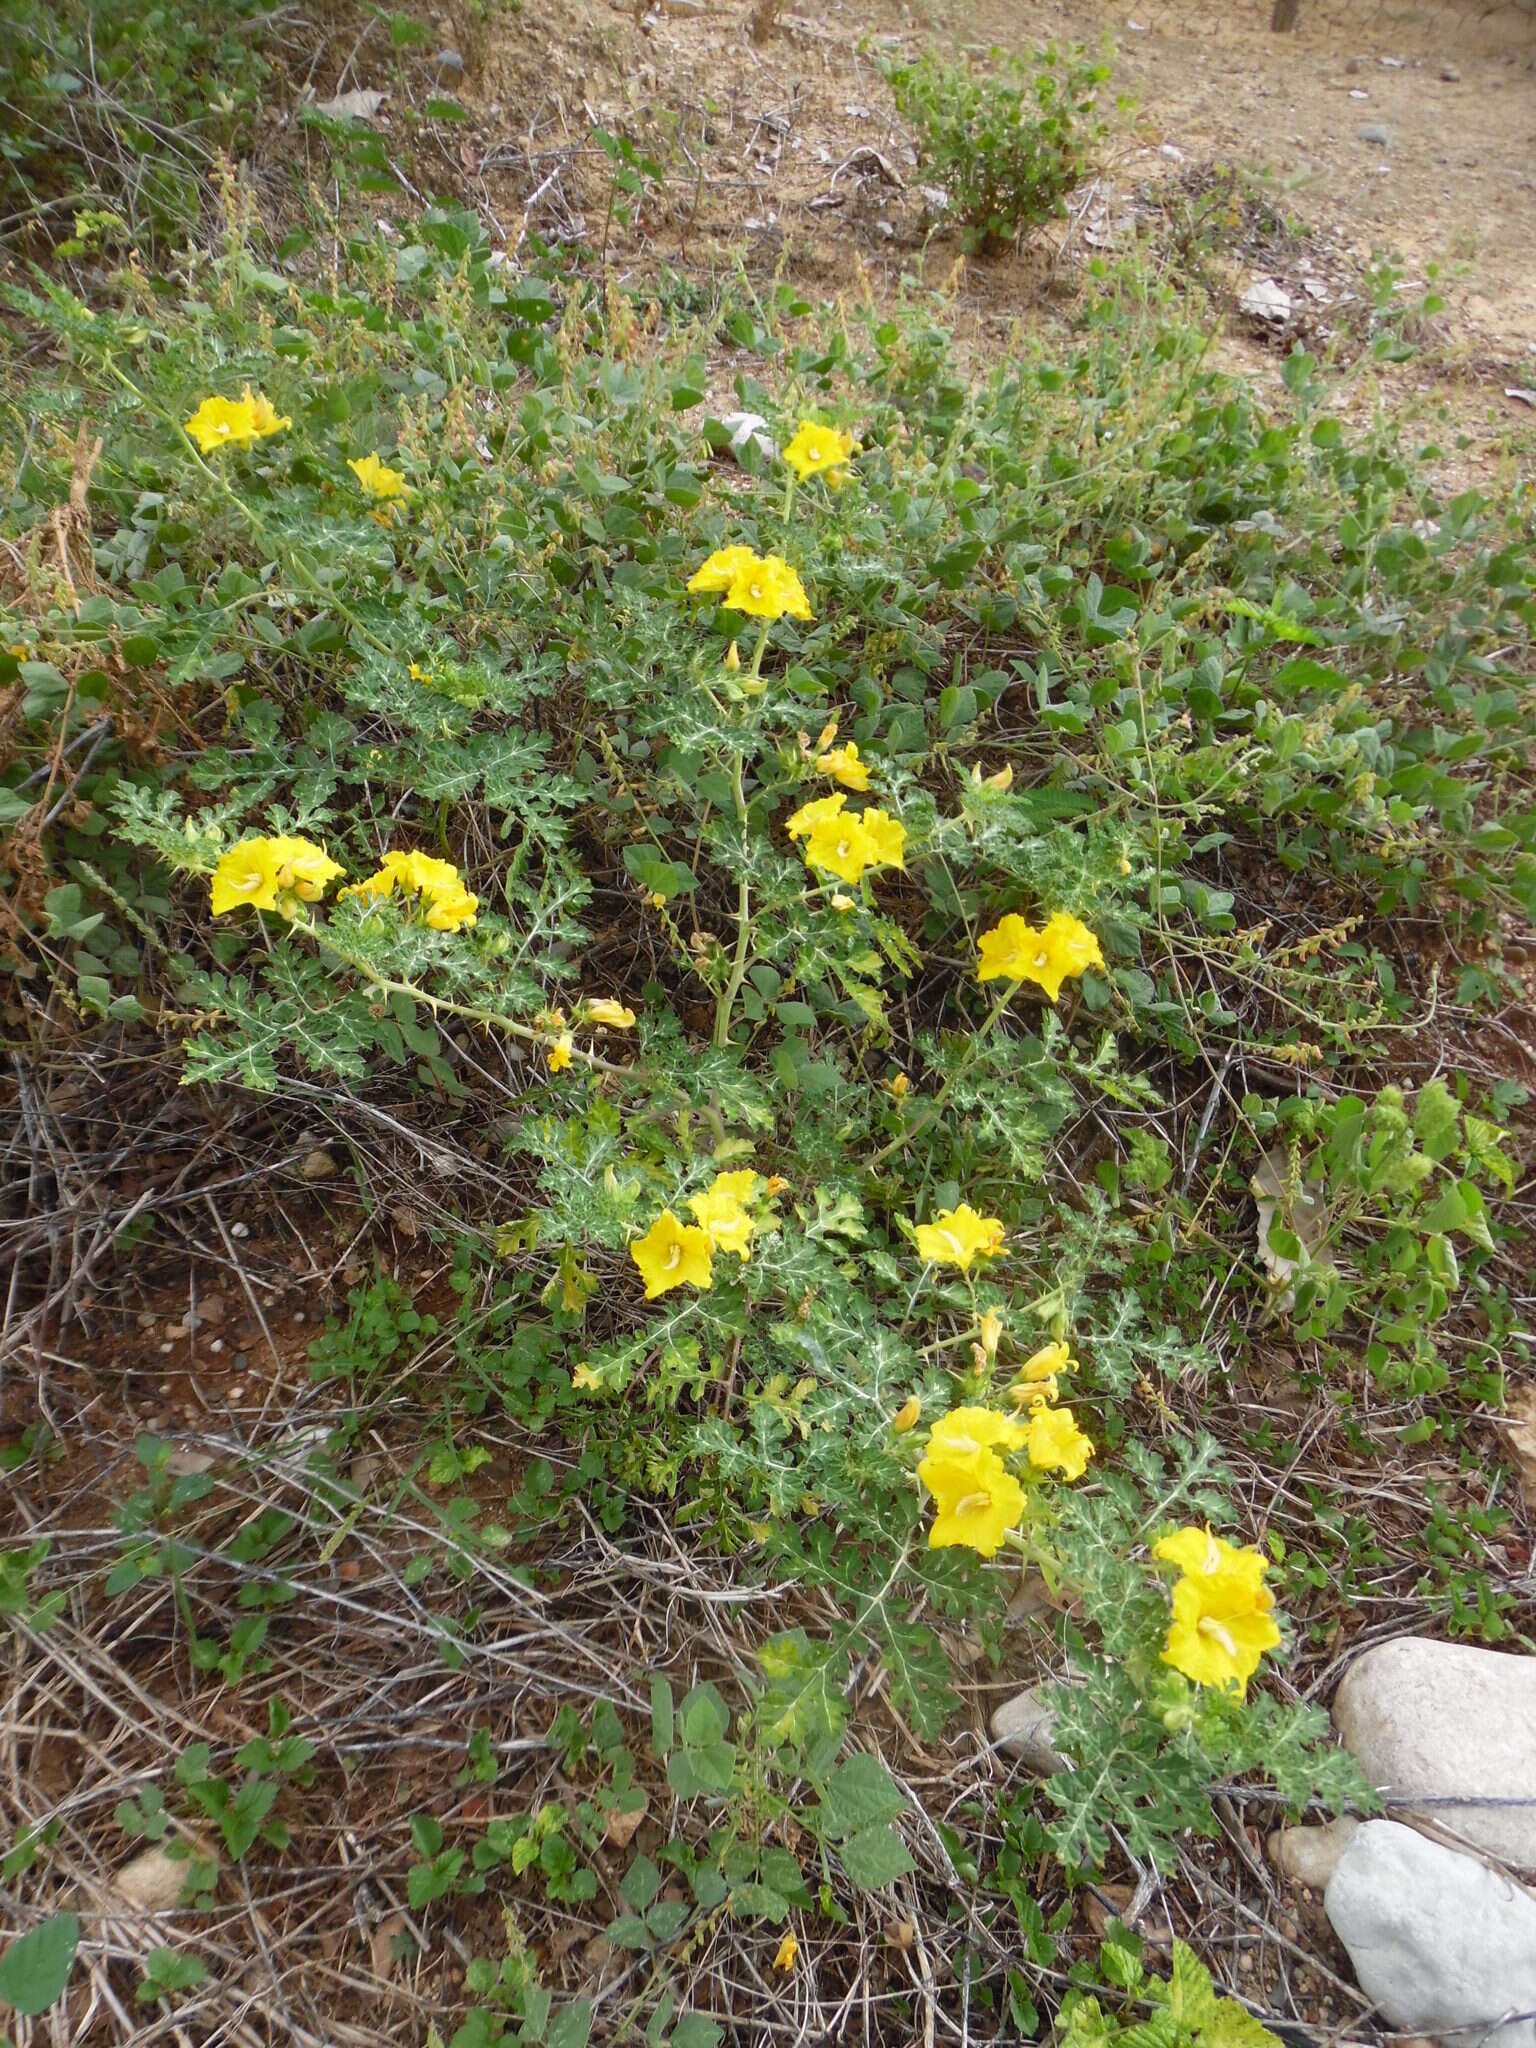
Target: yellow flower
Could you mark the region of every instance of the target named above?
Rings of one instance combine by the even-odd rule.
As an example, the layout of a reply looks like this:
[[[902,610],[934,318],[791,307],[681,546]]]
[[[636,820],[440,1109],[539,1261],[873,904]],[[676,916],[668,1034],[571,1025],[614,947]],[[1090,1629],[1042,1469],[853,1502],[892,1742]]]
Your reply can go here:
[[[929,1548],[964,1546],[976,1550],[982,1557],[992,1557],[1000,1547],[1008,1529],[1019,1524],[1025,1501],[1023,1487],[1004,1467],[995,1453],[983,1450],[969,1457],[926,1456],[918,1466],[918,1476],[934,1500],[937,1512],[929,1536]]]
[[[979,1317],[979,1332],[981,1345],[988,1359],[995,1358],[1004,1328],[1004,1320],[1000,1313],[994,1310],[988,1310]]]
[[[193,416],[184,423],[184,430],[197,441],[203,454],[228,446],[244,446],[291,426],[291,418],[278,416],[269,401],[246,385],[239,401],[213,396],[204,399]]]
[[[840,815],[844,800],[841,794],[804,806],[789,822],[791,831],[815,814],[802,854],[808,867],[850,883],[858,881],[867,870],[887,865],[903,866],[904,828],[881,809]]]
[[[892,1430],[897,1433],[908,1433],[915,1427],[921,1416],[922,1400],[916,1395],[912,1395],[905,1401],[892,1420]]]
[[[847,800],[841,792],[835,792],[825,797],[814,800],[799,808],[787,821],[786,830],[792,841],[807,836],[819,827],[835,821],[844,810]]]
[[[856,900],[838,891],[830,899],[833,909],[843,914],[854,912],[857,907]]]
[[[987,787],[1006,792],[1011,788],[1014,777],[1013,765],[1010,761],[1002,769],[986,776],[982,776],[979,764],[973,764],[970,772],[972,781],[979,787]]]
[[[579,1363],[571,1374],[571,1383],[574,1390],[579,1391],[601,1389],[603,1385],[602,1376],[586,1363]]]
[[[747,1258],[756,1223],[744,1205],[754,1199],[761,1184],[759,1175],[749,1170],[739,1170],[717,1174],[709,1189],[689,1198],[688,1206],[696,1222],[704,1232],[711,1250],[732,1251],[744,1262]]]
[[[856,743],[849,741],[839,748],[822,754],[817,758],[814,765],[819,772],[830,775],[846,789],[862,793],[870,788],[870,774],[867,764],[861,760]]]
[[[1009,1398],[1018,1406],[1039,1401],[1056,1401],[1058,1394],[1058,1376],[1076,1369],[1068,1343],[1054,1342],[1042,1347],[1031,1355],[1020,1368],[1009,1391]]]
[[[856,451],[853,435],[802,420],[796,433],[783,450],[783,458],[802,482],[813,475],[840,472]],[[835,474],[828,479],[838,481]]]
[[[706,1290],[712,1283],[711,1238],[704,1229],[682,1223],[670,1209],[662,1212],[646,1235],[630,1245],[630,1253],[645,1282],[645,1298],[649,1301],[679,1286],[689,1285]]]
[[[975,1406],[963,1406],[948,1412],[933,1425],[928,1440],[928,1452],[951,1463],[995,1450],[998,1445],[1010,1450],[1024,1447],[1029,1432],[1024,1424],[991,1410]]]
[[[1092,1442],[1079,1427],[1068,1409],[1050,1407],[1042,1402],[1032,1409],[1027,1432],[1027,1448],[1031,1464],[1044,1469],[1059,1469],[1064,1479],[1071,1481],[1080,1477],[1094,1453]]]
[[[907,835],[904,827],[882,808],[870,808],[861,813],[860,823],[874,853],[874,865],[889,865],[904,869],[904,849]]]
[[[566,1070],[571,1066],[574,1047],[574,1037],[568,1030],[557,1035],[546,1047],[546,1061],[548,1072],[552,1075]]]
[[[453,864],[415,850],[387,852],[378,870],[346,893],[386,898],[398,891],[402,897],[418,897],[424,905],[423,921],[432,929],[450,932],[475,924],[478,900],[466,887]]]
[[[735,545],[713,552],[690,579],[687,588],[690,594],[722,594],[729,589],[740,571],[758,559],[750,547]]]
[[[1186,1576],[1212,1580],[1227,1579],[1251,1588],[1259,1588],[1268,1569],[1268,1561],[1256,1548],[1235,1546],[1215,1535],[1208,1527],[1188,1526],[1173,1534],[1162,1538],[1153,1547],[1153,1554],[1159,1559],[1173,1564]]]
[[[909,1094],[911,1085],[909,1077],[904,1071],[898,1071],[886,1085],[890,1094],[895,1100],[900,1101]]]
[[[409,663],[409,675],[411,680],[430,685],[434,679],[432,672],[419,666],[414,660]]]
[[[617,1030],[627,1030],[634,1026],[636,1018],[632,1010],[612,999],[589,999],[583,1006],[584,1016],[588,1022]]]
[[[807,622],[813,617],[804,588],[796,571],[779,556],[769,555],[765,557],[753,556],[748,564],[740,565],[724,596],[724,603],[729,608],[760,619],[774,620],[786,615]]]
[[[793,1930],[785,1933],[774,1958],[773,1967],[785,1972],[792,1971],[799,1952],[799,1945]]]
[[[998,1256],[1004,1246],[1004,1226],[1000,1219],[980,1216],[969,1204],[961,1204],[958,1209],[940,1211],[930,1223],[917,1226],[914,1233],[917,1250],[926,1261],[937,1264],[952,1264],[967,1272],[975,1259]]]
[[[347,466],[352,470],[366,494],[380,500],[399,499],[412,494],[403,473],[384,464],[375,451],[363,458],[349,460]]]
[[[1004,917],[997,926],[979,937],[978,979],[984,982],[992,979],[1025,980],[1039,984],[1053,1002],[1057,1000],[1063,980],[1081,975],[1088,966],[1105,966],[1097,937],[1075,917],[1058,911],[1039,932],[1014,913]]]
[[[275,909],[282,894],[291,894],[305,901],[319,901],[329,883],[343,873],[343,868],[312,842],[297,836],[256,837],[239,843],[222,854],[211,881],[211,915],[218,917],[246,905],[258,909]]]
[[[1187,1528],[1154,1544],[1154,1555],[1181,1566],[1183,1574],[1173,1588],[1171,1625],[1161,1658],[1199,1686],[1235,1687],[1240,1697],[1265,1652],[1278,1646],[1281,1636],[1272,1616],[1273,1598],[1261,1583],[1269,1563],[1256,1550],[1232,1546],[1205,1529]]]

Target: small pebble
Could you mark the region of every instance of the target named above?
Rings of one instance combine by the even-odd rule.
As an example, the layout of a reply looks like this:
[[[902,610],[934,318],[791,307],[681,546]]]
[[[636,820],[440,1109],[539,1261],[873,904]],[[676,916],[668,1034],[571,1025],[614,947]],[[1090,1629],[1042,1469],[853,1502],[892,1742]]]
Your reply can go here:
[[[1439,76],[1442,81],[1449,82],[1459,82],[1461,77],[1458,67],[1452,63],[1445,63],[1440,67]]]
[[[305,1321],[305,1314],[301,1310],[293,1314],[292,1319],[293,1323],[302,1325]]]
[[[1347,60],[1345,68],[1348,75],[1356,75],[1364,70],[1366,62],[1365,58],[1355,54]]]
[[[238,1350],[233,1357],[233,1369],[236,1374],[247,1372],[249,1363],[247,1353]]]
[[[462,75],[466,69],[464,57],[456,50],[451,48],[444,48],[435,54],[433,62],[439,72],[457,75]]]
[[[224,1348],[223,1340],[219,1339],[213,1339],[210,1345],[210,1351],[215,1354],[219,1354],[223,1352]]]
[[[163,1341],[159,1344],[158,1349],[161,1355],[170,1355],[174,1349],[173,1343],[169,1341]]]
[[[1390,138],[1388,130],[1380,124],[1368,124],[1358,131],[1360,141],[1386,149],[1390,146]]]
[[[243,1222],[237,1221],[230,1226],[230,1234],[233,1239],[242,1240],[249,1238],[250,1233],[249,1226]]]

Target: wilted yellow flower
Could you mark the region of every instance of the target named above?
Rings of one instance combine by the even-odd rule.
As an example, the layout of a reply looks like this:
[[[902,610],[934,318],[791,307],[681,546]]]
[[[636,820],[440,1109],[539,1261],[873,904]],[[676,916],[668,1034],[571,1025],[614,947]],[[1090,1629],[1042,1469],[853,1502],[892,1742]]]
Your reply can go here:
[[[748,1169],[718,1173],[708,1189],[689,1198],[688,1205],[695,1220],[707,1237],[711,1250],[732,1251],[743,1261],[747,1259],[756,1224],[745,1205],[755,1199],[762,1185],[760,1176]]]
[[[979,1332],[982,1349],[988,1359],[995,1358],[1004,1328],[1004,1320],[1000,1313],[994,1310],[988,1310],[979,1317]]]
[[[403,473],[385,465],[376,452],[359,459],[350,459],[347,466],[353,471],[365,493],[374,498],[382,500],[399,499],[411,493]]]
[[[898,1433],[906,1433],[911,1431],[920,1419],[922,1408],[921,1398],[913,1394],[905,1401],[892,1420],[892,1430]]]
[[[760,619],[775,620],[785,615],[808,622],[813,616],[804,588],[796,571],[778,555],[767,555],[740,566],[724,595],[724,603],[729,608]]]
[[[940,1211],[931,1222],[916,1226],[914,1237],[919,1254],[929,1263],[954,1265],[963,1271],[967,1271],[976,1259],[997,1256],[1003,1249],[1005,1230],[1001,1219],[982,1216],[968,1204],[961,1204],[957,1209]]]
[[[630,1253],[645,1282],[645,1297],[649,1301],[679,1286],[689,1285],[706,1290],[712,1283],[711,1243],[706,1230],[682,1223],[670,1209],[662,1212],[645,1236],[631,1244]]]
[[[304,901],[319,901],[329,883],[345,871],[316,844],[300,837],[282,836],[249,838],[223,852],[211,880],[211,914],[217,918],[244,906],[263,910],[276,908],[282,894],[290,894]]]
[[[204,399],[193,416],[184,423],[184,431],[196,439],[204,455],[227,446],[245,446],[291,426],[291,418],[278,416],[269,401],[246,385],[239,400],[229,400],[214,395]]]
[[[424,906],[423,921],[432,929],[450,933],[475,923],[479,900],[467,889],[453,864],[419,851],[395,851],[385,854],[377,871],[345,893],[387,898],[398,892],[404,898],[418,897]]]
[[[1058,1376],[1076,1370],[1068,1343],[1058,1341],[1047,1344],[1036,1351],[1021,1366],[1009,1391],[1009,1398],[1018,1406],[1039,1401],[1056,1401],[1059,1392]]]
[[[918,1476],[933,1498],[937,1512],[929,1536],[929,1548],[962,1546],[972,1548],[984,1557],[992,1557],[1000,1547],[1009,1528],[1019,1525],[1025,1501],[1023,1488],[992,1451],[984,1450],[963,1458],[930,1452],[918,1465]]]
[[[783,450],[783,458],[802,482],[812,475],[827,474],[830,481],[836,482],[855,451],[853,435],[838,430],[819,426],[803,419],[796,433]]]
[[[546,1047],[546,1065],[551,1076],[571,1067],[574,1047],[574,1036],[568,1030],[558,1034]]]
[[[893,1098],[899,1101],[908,1095],[911,1086],[910,1079],[904,1071],[899,1071],[885,1085]]]
[[[977,786],[988,787],[1001,791],[1006,791],[1011,788],[1014,777],[1013,765],[1010,761],[1000,770],[983,777],[979,764],[973,764],[971,771],[971,779]]]
[[[1204,1528],[1188,1527],[1154,1544],[1154,1555],[1180,1567],[1182,1575],[1173,1588],[1171,1624],[1162,1659],[1200,1686],[1235,1687],[1240,1697],[1265,1652],[1278,1646],[1281,1636],[1272,1616],[1273,1598],[1261,1583],[1269,1562],[1255,1549],[1233,1546]]]
[[[817,758],[814,765],[819,772],[830,775],[844,788],[861,793],[870,788],[870,773],[867,764],[861,760],[856,742],[848,741],[841,747],[822,754]]]
[[[1088,966],[1105,966],[1097,937],[1075,917],[1058,911],[1038,932],[1016,914],[1009,914],[979,939],[978,979],[984,982],[995,979],[1026,980],[1039,984],[1054,1003],[1065,979],[1081,975]]]
[[[1094,1452],[1091,1441],[1075,1422],[1070,1410],[1052,1408],[1042,1402],[1032,1409],[1027,1432],[1027,1449],[1031,1464],[1044,1469],[1059,1469],[1066,1480],[1074,1480],[1081,1476]]]
[[[637,1020],[633,1010],[612,999],[601,998],[588,1000],[583,1006],[583,1015],[587,1021],[610,1029],[625,1030],[632,1028]]]
[[[838,891],[830,899],[832,909],[844,914],[854,911],[857,907],[856,900]]]
[[[773,1967],[785,1972],[792,1971],[799,1952],[799,1945],[793,1930],[785,1933],[774,1958]]]

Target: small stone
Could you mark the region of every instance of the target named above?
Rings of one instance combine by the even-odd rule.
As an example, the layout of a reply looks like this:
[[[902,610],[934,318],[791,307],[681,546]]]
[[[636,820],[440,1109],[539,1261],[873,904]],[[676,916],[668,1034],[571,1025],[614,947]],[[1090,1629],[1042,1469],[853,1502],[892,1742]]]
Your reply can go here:
[[[120,1869],[112,1880],[114,1891],[131,1905],[145,1912],[165,1911],[177,1905],[188,1875],[188,1861],[172,1859],[165,1845],[157,1844],[145,1850]]]
[[[1293,1882],[1320,1892],[1325,1889],[1341,1856],[1361,1824],[1352,1818],[1343,1817],[1320,1826],[1281,1828],[1270,1836],[1268,1846],[1271,1859],[1281,1874]]]
[[[990,1725],[993,1742],[1007,1754],[1019,1760],[1035,1775],[1050,1776],[1073,1768],[1072,1762],[1054,1747],[1054,1713],[1042,1700],[1039,1688],[1030,1688],[999,1706],[992,1715]]]
[[[1352,55],[1346,62],[1345,68],[1347,75],[1359,75],[1366,67],[1366,59],[1359,55]]]
[[[1406,1637],[1372,1647],[1347,1670],[1332,1707],[1335,1729],[1370,1781],[1396,1806],[1409,1807],[1417,1796],[1426,1800],[1425,1817],[1475,1847],[1521,1869],[1536,1869],[1536,1657],[1423,1638]]]
[[[230,1236],[237,1240],[244,1240],[249,1238],[250,1234],[249,1226],[242,1221],[236,1221],[229,1226]]]
[[[1461,76],[1459,69],[1455,64],[1447,62],[1441,65],[1439,71],[1439,78],[1445,82],[1460,82]]]
[[[1503,2015],[1536,2011],[1536,1896],[1469,1856],[1457,1853],[1396,1822],[1376,1820],[1363,1823],[1341,1857],[1327,1888],[1323,1908],[1349,1955],[1361,1987],[1393,2028],[1450,2039],[1455,2048],[1534,2048],[1536,2022],[1528,2019],[1501,2026]]]
[[[1390,147],[1390,135],[1386,127],[1379,124],[1369,124],[1358,130],[1359,140],[1385,149]]]
[[[248,1370],[249,1361],[248,1354],[243,1351],[236,1351],[232,1363],[232,1371],[237,1374],[242,1374]]]
[[[306,1152],[298,1162],[298,1172],[301,1179],[310,1182],[318,1182],[334,1177],[338,1171],[337,1163],[330,1151],[318,1146]]]
[[[462,76],[466,69],[465,60],[459,52],[452,48],[445,48],[434,54],[433,63],[439,73]]]

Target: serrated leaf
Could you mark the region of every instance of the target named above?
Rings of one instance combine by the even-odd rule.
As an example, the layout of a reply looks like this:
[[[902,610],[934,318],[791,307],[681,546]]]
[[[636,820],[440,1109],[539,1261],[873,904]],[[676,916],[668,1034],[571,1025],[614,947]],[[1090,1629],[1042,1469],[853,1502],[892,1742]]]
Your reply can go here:
[[[1176,1939],[1173,1943],[1169,2011],[1186,2029],[1197,2029],[1205,2026],[1217,2011],[1217,2000],[1209,1972],[1184,1943]]]

